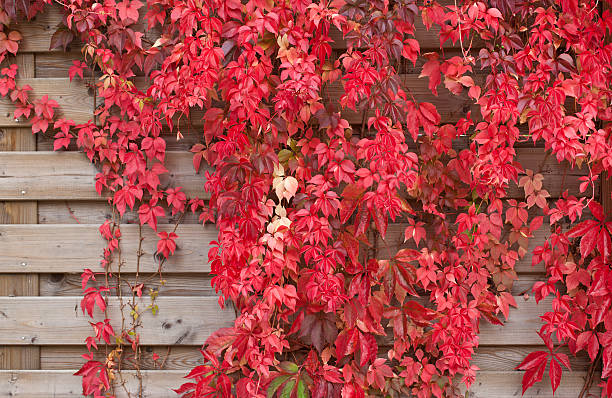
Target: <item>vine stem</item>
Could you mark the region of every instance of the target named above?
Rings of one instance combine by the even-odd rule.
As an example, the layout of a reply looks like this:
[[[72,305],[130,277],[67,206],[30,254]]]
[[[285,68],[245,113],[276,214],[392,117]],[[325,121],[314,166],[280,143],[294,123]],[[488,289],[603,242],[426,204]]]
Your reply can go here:
[[[601,358],[603,352],[600,348],[596,357],[595,361],[591,362],[591,363],[587,372],[587,377],[580,393],[577,398],[584,398],[585,394],[587,394],[594,380],[595,369],[596,367],[596,363],[598,363]]]

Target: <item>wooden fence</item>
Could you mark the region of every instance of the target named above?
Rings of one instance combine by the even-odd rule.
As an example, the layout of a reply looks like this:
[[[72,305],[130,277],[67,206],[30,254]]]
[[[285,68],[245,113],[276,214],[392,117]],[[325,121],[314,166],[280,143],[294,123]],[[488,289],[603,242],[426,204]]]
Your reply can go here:
[[[83,340],[92,330],[79,307],[81,294],[79,273],[86,267],[96,269],[104,243],[96,229],[110,215],[107,205],[94,190],[93,178],[96,172],[83,154],[69,151],[54,153],[49,137],[32,135],[30,127],[12,117],[13,105],[3,99],[0,103],[0,367],[0,397],[76,397],[81,395],[81,378],[71,375],[82,365]],[[211,332],[232,322],[233,312],[220,309],[211,287],[207,258],[208,242],[216,237],[215,228],[198,225],[197,219],[187,217],[177,231],[180,237],[177,252],[165,266],[165,284],[157,301],[160,313],[144,315],[141,341],[144,346],[145,396],[157,398],[176,396],[170,389],[179,386],[187,370],[200,362],[199,347]],[[480,369],[476,383],[470,390],[470,397],[520,397],[522,372],[512,370],[528,352],[541,348],[541,341],[536,333],[540,326],[538,315],[549,309],[550,301],[536,305],[533,298],[526,300],[520,294],[543,277],[543,266],[531,267],[531,256],[527,256],[516,267],[519,277],[513,288],[519,308],[511,311],[511,317],[504,328],[483,324],[479,348],[473,361]],[[47,94],[58,102],[62,115],[81,123],[91,118],[94,107],[93,93],[78,81],[69,82],[67,73],[73,59],[80,59],[79,46],[73,45],[70,52],[49,51],[49,40],[60,20],[59,9],[51,8],[32,21],[15,26],[24,36],[16,62],[20,65],[19,83],[30,84],[36,97]],[[546,188],[554,198],[565,188],[577,194],[580,174],[545,156],[542,148],[520,148],[518,157],[525,167],[542,171]],[[404,81],[417,98],[435,103],[445,121],[457,120],[473,107],[467,96],[452,96],[442,87],[439,97],[434,97],[427,88],[427,79],[418,79],[419,69],[406,66]],[[198,136],[193,134],[181,142],[169,141],[168,167],[170,171],[169,183],[183,186],[188,194],[202,194],[203,177],[193,172],[190,153],[185,152]],[[572,372],[564,375],[557,397],[576,397],[582,387],[588,360],[581,355],[572,359]],[[135,256],[138,234],[136,225],[124,225],[123,252]],[[416,34],[424,49],[438,47],[437,35],[419,26]],[[541,397],[552,396],[549,382],[545,379],[525,395]],[[391,225],[388,241],[397,246],[401,245],[403,225]],[[115,322],[120,318],[116,300],[111,299],[109,315]],[[549,232],[544,225],[530,246],[543,242]],[[154,272],[156,265],[146,259],[141,265],[141,272]],[[152,358],[154,352],[166,358],[163,369],[158,368]],[[347,112],[349,122],[360,125],[363,115]],[[144,240],[145,253],[154,252],[155,238]],[[134,272],[133,262],[128,256],[123,273]],[[126,224],[136,222],[136,214],[129,213],[123,218]],[[330,101],[337,99],[340,93],[338,86],[330,92]],[[336,50],[346,45],[337,34]],[[173,217],[165,217],[159,224],[173,224]],[[514,186],[510,196],[520,197],[520,190]],[[456,51],[448,45],[445,51]]]

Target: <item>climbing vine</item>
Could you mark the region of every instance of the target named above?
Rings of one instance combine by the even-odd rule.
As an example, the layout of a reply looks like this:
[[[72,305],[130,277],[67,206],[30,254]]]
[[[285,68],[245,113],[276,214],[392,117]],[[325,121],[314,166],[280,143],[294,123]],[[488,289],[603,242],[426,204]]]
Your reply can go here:
[[[125,1],[54,0],[64,13],[63,24],[51,38],[51,47],[81,46],[83,57],[71,66],[68,77],[86,80],[95,88],[99,102],[90,122],[80,123],[57,117],[58,103],[46,96],[32,100],[30,87],[18,85],[18,68],[11,61],[24,37],[11,28],[11,21],[44,12],[51,0],[0,1],[1,94],[16,103],[15,119],[28,119],[34,133],[52,134],[56,151],[76,145],[99,169],[95,183],[98,193],[107,197],[115,215],[99,229],[107,243],[101,271],[84,271],[82,309],[91,317],[95,306],[104,312],[111,289],[121,296],[122,325],[111,325],[109,318],[93,323],[85,365],[76,373],[83,377],[83,394],[110,395],[115,384],[129,396],[142,396],[142,385],[130,392],[120,375],[126,347],[131,347],[134,364],[139,362],[139,318],[143,311],[155,311],[156,288],[151,289],[152,304],[145,309],[137,304],[147,280],[121,278],[120,219],[128,209],[137,211],[141,227],[158,232],[157,254],[160,276],[164,261],[176,251],[176,232],[157,231],[158,218],[169,213],[199,212],[201,222],[215,222],[219,233],[209,253],[214,287],[238,311],[234,326],[213,332],[202,349],[204,364],[194,368],[176,392],[184,397],[362,397],[375,395],[460,396],[460,385],[471,386],[478,370],[471,362],[482,321],[500,325],[517,303],[511,293],[517,263],[531,251],[534,265],[544,263],[547,277],[532,287],[537,302],[551,296],[551,309],[543,314],[539,335],[548,351],[531,352],[517,368],[524,371],[523,391],[542,379],[547,368],[554,392],[570,359],[559,348],[586,352],[593,363],[582,396],[600,367],[603,396],[612,396],[612,223],[598,186],[612,170],[611,102],[612,17],[607,2],[584,0],[473,1],[447,2],[339,0],[315,2],[308,0],[171,0]],[[166,130],[180,139],[195,133],[200,141],[192,147],[194,165],[210,198],[188,198],[180,187],[164,187],[159,180],[166,172]],[[461,114],[450,114],[423,97],[405,78],[407,69],[415,67],[433,95],[444,89],[468,102]],[[560,162],[580,179],[575,190],[562,182],[560,192],[551,192],[542,170],[545,161]],[[517,155],[517,147],[543,146],[542,164],[528,169]],[[422,52],[416,25],[438,33],[440,51]],[[399,249],[388,242],[391,227],[402,223],[405,246]],[[546,242],[529,250],[529,239],[546,224]],[[103,341],[108,352],[104,362],[93,355]],[[104,284],[89,286],[93,278],[105,278]],[[350,119],[351,114],[363,114],[361,121]]]

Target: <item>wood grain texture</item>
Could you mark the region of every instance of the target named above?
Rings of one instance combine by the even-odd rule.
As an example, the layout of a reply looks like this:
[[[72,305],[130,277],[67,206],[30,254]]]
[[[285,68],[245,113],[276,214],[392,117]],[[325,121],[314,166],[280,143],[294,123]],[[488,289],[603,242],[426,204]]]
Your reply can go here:
[[[163,370],[182,370],[187,372],[195,366],[203,364],[203,357],[199,350],[202,346],[172,346],[168,352],[168,346],[141,346],[141,357],[140,368],[143,370],[160,370],[160,365],[164,362]],[[77,369],[81,367],[83,363],[82,353],[85,348],[82,346],[43,346],[41,349],[41,368],[47,370],[66,370]],[[122,368],[129,370],[133,370],[135,365],[130,361],[125,361]],[[124,351],[124,358],[128,358],[133,355],[133,351],[127,346]],[[100,360],[105,357],[103,352],[95,354],[94,358]],[[153,359],[153,354],[157,354],[159,358],[156,362]]]
[[[37,147],[36,138],[32,133],[30,128],[8,127],[4,128],[0,128],[0,151],[36,151]]]
[[[520,371],[504,372],[488,371],[490,372],[477,372],[476,380],[465,395],[466,398],[520,398],[522,391],[521,382],[524,372]],[[562,377],[561,383],[553,396],[550,381],[546,374],[543,381],[537,383],[522,395],[523,398],[531,398],[578,397],[586,378],[586,372],[569,372],[565,371]],[[599,380],[595,380],[592,388],[587,392],[593,395],[586,395],[593,397],[599,397],[602,389],[597,386]],[[465,387],[461,389],[465,392]]]
[[[540,315],[551,310],[552,299],[545,299],[536,304],[535,300],[532,296],[527,300],[522,297],[515,297],[518,308],[511,308],[508,320],[504,322],[503,326],[497,325],[493,325],[485,321],[481,321],[480,334],[480,338],[479,342],[480,346],[495,346],[500,344],[517,346],[524,345],[534,345],[541,344],[541,339],[537,334],[542,325]]]
[[[0,314],[2,318],[0,325],[0,344],[11,345],[81,345],[85,338],[91,334],[90,318],[82,313],[80,306],[81,297],[0,297]],[[229,305],[223,311],[218,305],[216,297],[159,297],[155,302],[159,308],[157,315],[153,315],[150,310],[142,314],[140,318],[143,326],[139,331],[141,343],[145,345],[194,345],[203,344],[208,336],[219,328],[232,326],[234,322],[234,311]],[[108,315],[114,325],[121,323],[118,298],[109,298]],[[150,299],[143,297],[139,304],[140,309],[144,309],[151,303]],[[97,307],[93,315],[100,321],[104,315]]]
[[[23,33],[24,38],[20,44],[19,52],[29,52],[42,53],[49,52],[50,40],[53,34],[62,20],[62,13],[60,7],[54,5],[46,8],[45,12],[38,15],[31,21],[21,21],[17,24],[11,25],[11,29],[16,29]],[[423,51],[430,49],[440,49],[439,34],[439,28],[433,27],[428,31],[422,23],[422,18],[418,15],[414,22],[415,28],[415,32],[414,36],[419,42]],[[346,48],[347,44],[343,37],[341,32],[333,26],[329,34],[333,41],[332,48],[337,50]],[[136,24],[136,29],[145,31],[147,39],[153,42],[156,35],[156,31],[148,31],[143,28],[142,23]],[[472,43],[472,47],[475,51],[482,46],[482,42],[479,38],[475,38]],[[459,48],[459,43],[452,44],[449,40],[442,46],[444,49]],[[77,49],[81,47],[79,41],[75,41],[69,45],[69,49]],[[444,1],[440,1],[441,4],[447,3],[452,5],[452,2]],[[56,49],[53,53],[60,52]]]
[[[164,272],[163,276],[164,284],[160,288],[160,296],[216,296],[216,293],[211,284],[212,275],[195,273],[185,274],[179,274],[168,272]],[[80,274],[56,273],[40,274],[40,286],[39,288],[40,296],[77,296],[82,293]],[[526,292],[530,293],[530,290],[536,281],[543,281],[547,279],[544,274],[534,274],[528,275],[522,274],[512,287],[511,293],[516,296],[522,295]],[[146,287],[159,288],[159,276],[151,278],[151,283],[145,285],[144,292],[148,291]],[[134,274],[123,273],[121,277],[131,282],[134,278]],[[148,279],[151,274],[141,274],[139,279],[140,281]],[[123,292],[128,294],[128,288],[124,286]],[[90,286],[97,286],[95,282],[90,281]]]
[[[98,263],[105,243],[98,232],[98,225],[76,224],[78,225],[0,225],[0,267],[4,272],[25,273],[56,273],[71,272],[80,273],[85,266],[96,271],[100,269]],[[209,271],[208,260],[209,243],[217,237],[216,229],[212,226],[190,225],[180,225],[176,231],[179,236],[175,253],[163,266],[164,272],[193,272],[200,273]],[[139,233],[137,225],[123,225],[121,244],[125,262],[122,272],[135,272]],[[149,227],[143,227],[143,255],[140,266],[140,272],[156,272],[159,264],[153,255],[156,251],[157,237]],[[175,226],[167,225],[159,225],[159,231],[172,231]]]
[[[81,378],[72,374],[77,370],[63,371],[50,371],[0,371],[0,396],[16,398],[82,398]],[[177,394],[171,388],[178,388],[184,381],[185,371],[150,371],[144,373],[143,385],[144,387],[143,396],[149,398],[176,398]],[[137,379],[133,373],[127,371],[123,373],[127,382],[128,390],[133,391],[137,388]],[[116,388],[116,398],[127,398],[122,388]]]
[[[112,212],[108,203],[101,201],[82,201],[63,200],[59,201],[49,201],[39,202],[38,208],[39,224],[95,224],[99,225],[112,218]],[[168,208],[161,203],[166,213],[164,217],[158,217],[158,224],[175,224],[180,218],[179,214],[172,215]],[[130,211],[129,208],[119,222],[129,224],[139,223],[138,211]],[[199,215],[189,212],[184,214],[180,224],[200,224]]]
[[[0,154],[0,200],[104,200],[105,196],[99,196],[95,190],[95,176],[98,172],[95,166],[91,164],[83,153],[75,152],[5,152]],[[163,187],[184,187],[183,191],[190,197],[197,196],[204,198],[208,197],[203,188],[205,182],[202,170],[200,175],[195,173],[192,163],[192,154],[179,152],[169,152],[165,164],[170,173],[159,177]]]
[[[99,200],[104,199],[95,192],[94,181],[97,170],[82,153],[74,152],[0,152],[0,200]],[[198,175],[193,170],[191,154],[182,152],[168,152],[166,166],[170,172],[162,177],[162,186],[182,186],[188,196],[209,197],[203,190],[204,180],[201,171]],[[543,184],[553,198],[566,189],[575,194],[579,194],[579,177],[585,174],[585,170],[565,168],[553,159],[545,162],[542,172],[545,176]],[[537,170],[545,151],[539,148],[517,148],[517,158],[524,168]],[[523,196],[522,190],[512,184],[509,189],[509,197],[519,198]]]
[[[0,346],[0,369],[40,369],[40,347],[28,347]],[[0,296],[9,296],[13,297],[24,296],[37,296],[39,292],[39,279],[37,274],[4,274],[5,270],[0,267],[0,291]],[[7,224],[35,224],[37,220],[37,203],[30,201],[18,202],[0,202],[0,222]],[[28,128],[8,127],[0,130],[0,151],[36,151],[36,139]],[[20,54],[9,61],[19,66],[18,74],[19,78],[31,78],[35,77],[33,54]]]
[[[164,370],[189,370],[203,362],[203,358],[199,351],[200,346],[174,346],[168,351],[168,346],[143,346],[141,355],[142,361],[140,369],[157,370],[165,358]],[[504,346],[479,347],[474,354],[472,363],[484,371],[512,371],[530,352],[538,350],[547,350],[546,346],[524,346],[520,347]],[[63,370],[78,369],[83,363],[82,355],[84,348],[80,346],[42,346],[41,351],[41,368],[49,370]],[[590,362],[587,355],[582,352],[575,358],[567,349],[562,348],[558,351],[569,355],[572,371],[586,371]],[[380,347],[379,357],[386,357],[386,350],[390,347]],[[152,358],[155,352],[161,358],[156,363]],[[124,369],[132,369],[133,365],[127,362]],[[131,351],[127,350],[125,356],[129,357]],[[102,358],[104,353],[100,353],[96,358]]]
[[[19,398],[72,398],[81,397],[81,382],[79,377],[73,376],[74,370],[44,370],[40,371],[0,371],[0,396]],[[482,371],[477,373],[476,381],[464,395],[469,398],[512,398],[521,397],[521,391],[520,382],[524,372],[510,372]],[[145,389],[144,396],[154,398],[175,398],[176,394],[170,388],[176,388],[185,381],[185,371],[144,371]],[[555,397],[576,397],[580,391],[585,376],[585,372],[564,373],[560,386],[556,393]],[[553,398],[549,380],[544,380],[533,387],[525,393],[524,398]],[[594,387],[589,392],[595,396],[599,396],[600,388]],[[130,376],[127,370],[126,375],[131,384],[135,382],[135,378]],[[117,398],[125,398],[122,391],[117,389]]]
[[[66,51],[42,52],[36,54],[35,69],[36,78],[68,78],[69,69],[73,64],[73,60],[82,60],[83,56],[77,47],[76,51]],[[89,78],[89,73],[84,74],[84,77]]]
[[[93,118],[93,97],[82,81],[76,79],[71,82],[68,78],[17,78],[17,84],[21,86],[27,84],[31,86],[30,99],[35,99],[47,95],[58,103],[59,107],[55,109],[57,116],[73,120],[77,123],[83,123]],[[0,101],[0,127],[5,127],[28,126],[30,122],[21,119],[17,121],[14,118],[14,113],[15,107],[9,99],[3,98]]]
[[[143,288],[143,292],[147,293],[149,288],[159,289],[159,294],[164,297],[173,296],[212,296],[217,297],[216,293],[211,284],[212,275],[208,274],[176,274],[167,272],[163,274],[163,285],[158,275],[154,276],[150,274],[140,274],[139,283],[143,281],[148,281]],[[77,296],[82,294],[80,274],[52,273],[54,274],[40,274],[40,286],[39,290],[41,296]],[[136,279],[134,274],[128,274],[122,273],[122,279],[129,281],[133,286]],[[122,285],[122,291],[124,295],[131,295],[131,291],[128,286]],[[98,281],[90,281],[88,286],[102,286],[103,280]],[[113,290],[112,295],[117,295],[116,290]]]
[[[415,248],[414,242],[410,241],[404,244],[404,233],[408,224],[401,224],[397,223],[388,225],[387,233],[384,240],[379,237],[377,241],[377,253],[379,258],[384,259],[390,258],[391,254],[397,253],[397,251],[403,248]],[[537,246],[543,244],[550,235],[550,224],[543,224],[541,228],[534,232],[534,236],[529,239],[529,246],[527,254],[523,258],[518,260],[515,265],[515,271],[520,274],[541,274],[545,273],[545,267],[543,262],[532,266],[532,261],[533,255],[532,250]],[[432,236],[434,232],[432,228],[426,228],[428,236]]]
[[[0,297],[0,311],[5,314],[0,325],[0,344],[15,345],[78,345],[91,331],[87,317],[82,314],[79,305],[81,297]],[[210,333],[219,328],[233,324],[233,309],[219,310],[216,297],[160,297],[156,302],[161,310],[157,316],[147,313],[142,318],[144,326],[141,332],[141,343],[147,345],[202,344]],[[533,298],[526,301],[521,297],[515,297],[519,308],[510,310],[510,317],[503,327],[481,322],[480,346],[496,346],[502,342],[506,345],[536,345],[542,342],[536,333],[541,327],[540,315],[550,310],[551,300],[544,300],[537,305]],[[110,298],[109,317],[115,322],[121,321],[116,298]],[[380,345],[390,345],[389,337],[383,337],[380,341]],[[148,305],[148,298],[143,305]]]
[[[89,90],[80,79],[74,79],[71,83],[68,78],[19,78],[18,85],[29,84],[33,89],[32,94],[34,98],[39,98],[45,94],[57,101],[60,106],[57,110],[60,116],[73,120],[78,123],[86,122],[93,118],[93,91]],[[421,102],[430,102],[436,106],[441,117],[442,123],[455,122],[466,115],[468,111],[472,111],[472,118],[478,121],[479,107],[467,96],[467,92],[457,95],[452,94],[442,85],[438,89],[440,95],[436,96],[428,89],[428,78],[419,78],[417,73],[400,75],[402,86]],[[0,126],[29,126],[28,121],[15,121],[13,116],[14,106],[8,99],[1,99],[0,104]],[[324,102],[334,105],[338,111],[339,98],[345,93],[341,82],[334,82],[321,94]],[[349,109],[342,110],[342,116],[351,124],[361,124],[363,119],[362,110],[353,111]],[[203,110],[193,109],[190,117],[193,127],[198,127],[202,125]],[[147,81],[143,78],[135,78],[134,83],[141,89],[147,89]],[[478,76],[474,76],[477,81]]]
[[[482,319],[480,323],[479,344],[481,347],[488,346],[498,346],[502,345],[511,346],[522,346],[537,345],[541,344],[541,339],[537,334],[542,325],[541,319],[538,317],[551,309],[552,298],[545,299],[536,304],[533,297],[526,298],[514,296],[515,300],[517,304],[517,308],[511,307],[508,320],[504,320],[503,316],[500,316],[505,325],[493,325]],[[392,346],[392,333],[388,336],[384,336],[377,338],[379,345],[384,346]]]

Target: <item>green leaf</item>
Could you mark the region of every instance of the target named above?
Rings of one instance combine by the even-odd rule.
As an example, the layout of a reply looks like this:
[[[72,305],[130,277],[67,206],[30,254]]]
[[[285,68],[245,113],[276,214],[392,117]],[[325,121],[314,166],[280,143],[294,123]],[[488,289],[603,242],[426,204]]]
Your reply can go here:
[[[297,387],[297,398],[307,398],[310,396],[309,395],[306,389],[306,386],[303,380],[300,379],[298,382]]]
[[[291,394],[295,385],[296,381],[295,379],[290,379],[285,385],[281,393],[280,398],[290,398],[291,396]]]
[[[285,149],[283,149],[279,151],[278,156],[279,162],[283,163],[288,161],[292,156],[293,158],[293,152],[289,150]]]
[[[267,394],[267,398],[272,398],[281,385],[292,376],[289,375],[282,375],[272,380],[268,387]]]
[[[298,372],[299,368],[297,364],[287,361],[282,361],[279,366],[284,372],[294,374]]]

